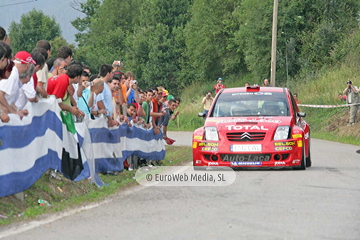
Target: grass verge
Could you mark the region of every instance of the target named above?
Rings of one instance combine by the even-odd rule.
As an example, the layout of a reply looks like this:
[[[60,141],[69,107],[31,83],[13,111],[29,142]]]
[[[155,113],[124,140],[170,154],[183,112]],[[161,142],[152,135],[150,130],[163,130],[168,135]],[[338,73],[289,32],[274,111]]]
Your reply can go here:
[[[0,198],[0,225],[6,225],[17,222],[29,220],[46,213],[52,213],[72,208],[81,205],[102,200],[111,195],[124,189],[138,184],[134,178],[136,171],[129,171],[125,170],[116,176],[110,175],[100,175],[101,179],[109,185],[98,188],[87,180],[83,180],[78,182],[74,182],[62,177],[62,180],[58,180],[45,174],[33,185],[28,189],[24,191],[24,202],[17,199],[14,195]],[[191,147],[177,146],[166,146],[166,157],[162,162],[162,166],[182,165],[192,159]],[[46,201],[52,206],[40,206],[38,202],[39,198]]]

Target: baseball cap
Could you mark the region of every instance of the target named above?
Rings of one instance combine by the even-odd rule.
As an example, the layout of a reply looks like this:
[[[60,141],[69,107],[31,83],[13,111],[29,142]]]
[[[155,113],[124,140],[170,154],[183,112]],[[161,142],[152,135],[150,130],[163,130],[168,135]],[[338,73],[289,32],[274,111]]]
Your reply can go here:
[[[222,81],[222,78],[218,78],[218,81]]]
[[[120,71],[115,71],[114,72],[113,71],[114,77],[121,78],[121,77],[123,73]]]
[[[163,91],[162,94],[162,96],[168,96],[168,93],[165,91]]]
[[[174,99],[174,96],[172,95],[168,95],[167,99],[169,100]]]
[[[25,51],[20,51],[15,55],[14,60],[15,58],[14,62],[16,63],[27,64],[31,62],[31,63],[36,64],[36,63],[31,56],[31,54]],[[17,60],[18,59],[20,60]]]

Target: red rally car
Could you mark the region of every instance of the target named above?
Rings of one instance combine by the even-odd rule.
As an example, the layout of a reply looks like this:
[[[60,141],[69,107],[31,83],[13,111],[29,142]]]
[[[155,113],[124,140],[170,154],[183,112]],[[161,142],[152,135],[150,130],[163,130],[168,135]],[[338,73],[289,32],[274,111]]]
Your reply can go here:
[[[290,91],[285,88],[251,86],[252,87],[230,88],[221,90],[216,96],[208,113],[204,126],[195,130],[192,138],[193,164],[195,169],[199,169],[210,166],[225,166],[235,168],[279,168],[290,167],[296,169],[304,170],[311,166],[310,147],[310,130],[309,126],[303,119],[306,114],[300,111]],[[204,113],[199,113],[199,117],[204,117]]]

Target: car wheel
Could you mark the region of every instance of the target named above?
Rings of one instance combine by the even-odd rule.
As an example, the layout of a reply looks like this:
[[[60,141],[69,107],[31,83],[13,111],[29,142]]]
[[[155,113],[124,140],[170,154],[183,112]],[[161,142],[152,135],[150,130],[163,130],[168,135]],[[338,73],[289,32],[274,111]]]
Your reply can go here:
[[[308,150],[308,157],[306,157],[306,167],[311,167],[312,164],[311,159],[310,145],[309,143]]]
[[[293,168],[296,170],[306,170],[306,160],[305,147],[301,148],[303,149],[302,152],[301,166]]]

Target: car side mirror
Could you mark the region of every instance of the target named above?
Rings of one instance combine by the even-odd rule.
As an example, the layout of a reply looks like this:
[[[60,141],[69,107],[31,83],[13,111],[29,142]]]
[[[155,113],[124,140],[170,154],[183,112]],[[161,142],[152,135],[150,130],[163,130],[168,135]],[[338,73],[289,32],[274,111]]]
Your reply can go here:
[[[304,112],[298,112],[297,115],[299,117],[306,117],[306,113]]]
[[[206,117],[206,114],[203,112],[199,113],[198,112],[198,117]]]

